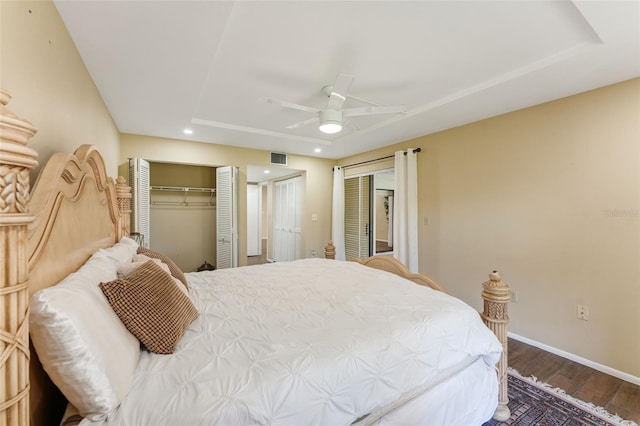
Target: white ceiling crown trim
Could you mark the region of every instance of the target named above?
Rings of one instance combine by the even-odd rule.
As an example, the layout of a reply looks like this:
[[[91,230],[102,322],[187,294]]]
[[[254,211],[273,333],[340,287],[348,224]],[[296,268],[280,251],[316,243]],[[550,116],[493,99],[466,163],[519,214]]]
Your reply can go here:
[[[333,142],[319,139],[304,137],[286,133],[273,131],[228,123],[218,122],[196,118],[192,118],[191,123],[196,124],[244,132],[264,135],[267,136],[271,136],[303,142],[328,146],[332,145]]]

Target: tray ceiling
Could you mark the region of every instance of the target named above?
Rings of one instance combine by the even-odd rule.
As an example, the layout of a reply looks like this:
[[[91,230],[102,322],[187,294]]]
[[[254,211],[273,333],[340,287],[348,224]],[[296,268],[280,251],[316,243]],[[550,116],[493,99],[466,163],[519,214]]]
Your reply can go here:
[[[640,1],[481,1],[475,2],[441,1],[76,1],[54,1],[120,132],[246,147],[336,159],[640,76]],[[319,131],[316,123],[289,130],[285,126],[311,118],[314,114],[260,101],[264,96],[322,109],[328,101],[321,88],[332,83],[338,73],[355,76],[348,94],[362,100],[347,98],[344,108],[366,106],[362,99],[381,105],[405,105],[405,113],[350,117],[342,131],[330,136]],[[194,130],[192,135],[183,134],[185,127]]]

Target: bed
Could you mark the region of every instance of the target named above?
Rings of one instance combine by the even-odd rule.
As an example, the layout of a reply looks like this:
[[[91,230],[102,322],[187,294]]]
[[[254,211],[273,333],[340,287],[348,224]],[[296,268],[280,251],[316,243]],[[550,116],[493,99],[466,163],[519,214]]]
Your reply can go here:
[[[424,274],[412,274],[390,255],[349,262],[331,260],[331,244],[327,248],[327,259],[311,259],[179,275],[169,260],[142,258],[136,243],[129,238],[130,191],[122,178],[115,181],[107,176],[100,152],[87,144],[72,153],[54,154],[43,168],[32,191],[29,185],[29,172],[36,164],[37,154],[26,145],[36,128],[2,108],[2,144],[0,148],[0,224],[3,273],[0,289],[3,313],[0,372],[6,385],[0,390],[0,425],[51,424],[82,418],[82,424],[152,424],[179,425],[202,424],[360,425],[433,424],[480,424],[492,417],[503,421],[509,417],[506,393],[506,336],[508,289],[495,271],[483,285],[484,310],[480,315]],[[118,272],[138,263],[132,275],[144,281],[164,280],[163,297],[171,297],[169,313],[181,312],[170,324],[186,324],[172,341],[171,354],[162,353],[165,347],[132,332],[103,283],[121,283]],[[57,339],[64,339],[71,333],[55,328],[60,314],[79,329],[83,347],[61,356]],[[10,98],[3,90],[1,100],[5,106]],[[35,348],[29,345],[29,321]],[[73,299],[83,293],[88,299]]]

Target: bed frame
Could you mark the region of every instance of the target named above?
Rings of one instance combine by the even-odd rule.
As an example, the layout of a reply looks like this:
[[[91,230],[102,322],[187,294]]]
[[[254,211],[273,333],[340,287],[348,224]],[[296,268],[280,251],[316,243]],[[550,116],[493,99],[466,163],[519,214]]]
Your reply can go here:
[[[121,176],[117,182],[107,176],[103,158],[96,148],[83,144],[72,154],[54,154],[42,169],[34,187],[30,190],[30,172],[37,164],[37,153],[26,145],[37,130],[30,123],[14,115],[6,106],[11,96],[0,88],[0,264],[0,308],[0,375],[4,382],[0,389],[0,426],[51,425],[53,419],[61,419],[67,401],[48,378],[29,343],[28,316],[28,300],[38,290],[52,286],[77,269],[98,249],[110,246],[129,233],[131,192]],[[505,421],[510,415],[507,405],[506,357],[507,349],[506,332],[509,290],[495,271],[483,285],[484,311],[481,315],[488,327],[494,331],[503,345],[504,351],[497,368],[500,381],[499,405],[493,418]],[[410,273],[405,266],[390,256],[376,256],[359,262],[368,266],[392,272],[418,283],[442,291],[443,287],[426,275]],[[329,241],[325,257],[332,258],[332,245]]]

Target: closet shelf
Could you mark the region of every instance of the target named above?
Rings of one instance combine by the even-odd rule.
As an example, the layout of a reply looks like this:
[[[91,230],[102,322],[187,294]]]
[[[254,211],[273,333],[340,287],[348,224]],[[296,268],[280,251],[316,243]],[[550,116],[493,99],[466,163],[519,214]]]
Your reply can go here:
[[[165,186],[151,186],[150,189],[154,191],[180,192],[193,192],[212,193],[216,192],[215,188],[209,188],[187,187]]]

